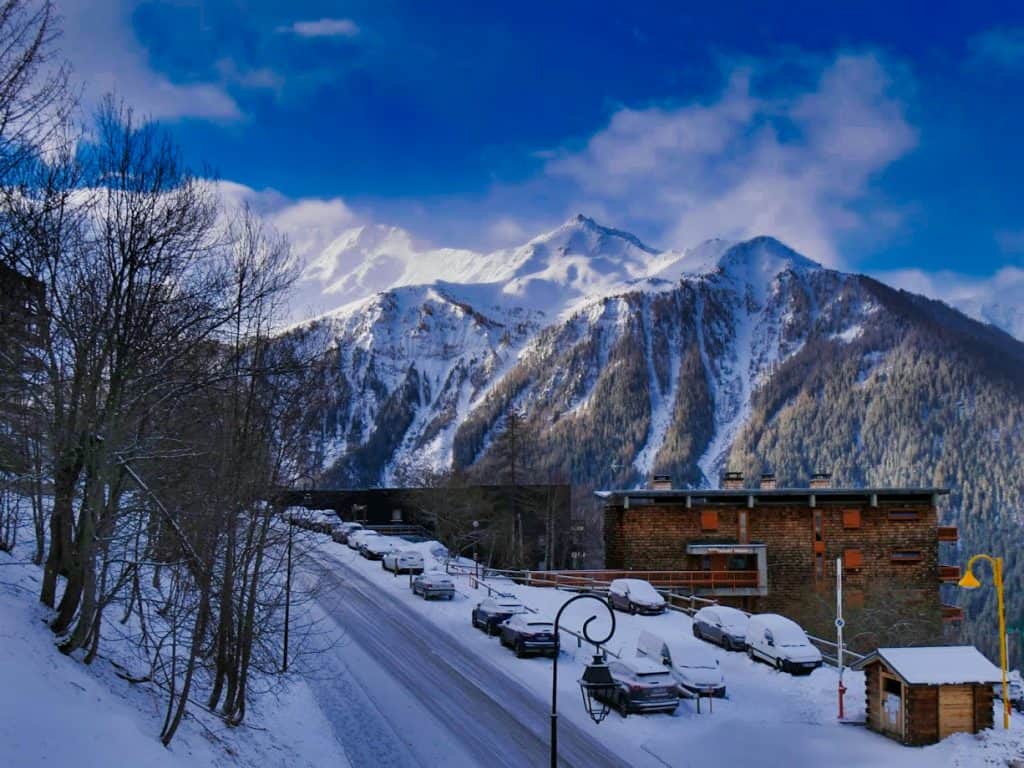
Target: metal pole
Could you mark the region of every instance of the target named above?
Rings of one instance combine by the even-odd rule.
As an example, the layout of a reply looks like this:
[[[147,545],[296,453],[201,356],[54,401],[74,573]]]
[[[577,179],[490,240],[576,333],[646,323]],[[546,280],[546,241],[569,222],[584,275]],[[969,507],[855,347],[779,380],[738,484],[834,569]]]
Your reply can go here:
[[[845,622],[842,613],[842,593],[843,587],[842,580],[843,566],[842,557],[836,559],[836,616],[837,644],[837,662],[839,675],[838,692],[838,717],[841,721],[844,717],[844,695],[846,690],[843,679],[844,675],[844,650],[843,631]]]
[[[289,520],[288,525],[287,556],[286,573],[285,598],[286,596],[283,639],[283,654],[282,673],[287,672],[288,666],[289,642],[290,608],[290,600],[292,569],[292,552],[293,526]]]
[[[1005,619],[1003,584],[1003,574],[1002,570],[1003,562],[1002,557],[996,557],[994,561],[995,586],[997,591],[1000,639],[1000,654],[1002,681],[1002,688],[1004,729],[1010,729],[1011,705],[1008,688],[1008,678],[1007,667],[1008,663],[1007,648],[1007,637]]]

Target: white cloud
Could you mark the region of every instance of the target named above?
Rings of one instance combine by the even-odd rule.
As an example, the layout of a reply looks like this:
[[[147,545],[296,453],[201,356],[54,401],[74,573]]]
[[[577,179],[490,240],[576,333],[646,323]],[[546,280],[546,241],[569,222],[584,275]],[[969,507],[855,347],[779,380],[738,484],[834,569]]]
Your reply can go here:
[[[170,119],[182,117],[194,117],[218,120],[234,120],[241,117],[240,109],[221,82],[176,83],[149,67],[147,52],[135,37],[129,22],[134,2],[123,3],[112,0],[94,0],[87,2],[72,0],[56,0],[62,23],[62,35],[59,42],[62,55],[70,60],[77,79],[83,82],[87,102],[94,102],[105,93],[114,92],[140,113],[154,119]]]
[[[581,150],[560,152],[546,163],[547,176],[572,181],[578,196],[571,209],[612,213],[617,221],[642,221],[663,232],[670,246],[690,245],[710,237],[743,238],[761,234],[774,235],[812,258],[834,266],[840,264],[839,238],[882,223],[900,222],[898,212],[875,201],[871,184],[874,177],[916,145],[916,133],[906,118],[898,92],[902,75],[894,75],[875,54],[841,55],[817,72],[813,86],[792,94],[761,93],[755,87],[757,69],[735,69],[721,95],[713,101],[670,108],[622,109]]]
[[[359,34],[360,28],[353,20],[345,18],[322,18],[318,20],[297,21],[292,24],[277,28],[281,32],[289,32],[298,36],[308,38],[339,37],[352,38]]]
[[[997,27],[974,36],[969,41],[968,45],[974,56],[975,61],[983,61],[992,62],[1004,66],[1024,66],[1024,27]]]

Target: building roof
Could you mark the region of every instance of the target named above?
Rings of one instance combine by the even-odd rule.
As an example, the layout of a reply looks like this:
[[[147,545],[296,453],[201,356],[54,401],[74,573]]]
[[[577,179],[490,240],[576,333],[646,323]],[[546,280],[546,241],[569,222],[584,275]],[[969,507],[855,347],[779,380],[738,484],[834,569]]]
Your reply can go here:
[[[876,660],[881,660],[907,684],[914,685],[987,684],[1001,682],[1001,670],[993,664],[973,646],[940,646],[933,647],[880,648],[853,664],[852,669],[861,669]]]
[[[769,489],[751,488],[709,490],[705,489],[612,489],[595,491],[595,495],[610,504],[625,504],[628,498],[629,503],[676,504],[683,503],[687,506],[694,504],[733,503],[807,503],[813,496],[816,500],[840,502],[897,503],[915,502],[920,503],[934,503],[936,496],[949,495],[949,489],[932,487],[902,488],[879,487],[857,488],[817,488],[802,487]]]

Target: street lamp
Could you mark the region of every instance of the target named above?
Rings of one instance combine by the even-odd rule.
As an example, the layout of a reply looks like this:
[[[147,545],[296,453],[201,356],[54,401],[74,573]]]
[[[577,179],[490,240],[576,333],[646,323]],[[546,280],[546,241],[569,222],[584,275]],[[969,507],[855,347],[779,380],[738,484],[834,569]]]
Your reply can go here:
[[[601,645],[609,641],[614,634],[615,628],[615,617],[611,607],[606,599],[595,593],[581,593],[571,598],[562,605],[555,617],[554,628],[556,640],[559,639],[559,625],[562,612],[573,602],[583,599],[591,599],[597,601],[607,610],[611,620],[611,626],[607,636],[597,640],[589,635],[589,626],[598,616],[592,615],[583,623],[582,634],[585,640],[595,646],[596,650],[593,660],[585,669],[579,681],[585,707],[588,714],[596,723],[600,723],[609,712],[608,702],[616,686],[601,650]],[[550,750],[550,768],[557,768],[557,674],[559,653],[556,652],[553,662],[552,683],[552,696],[550,722],[551,733]]]
[[[968,561],[964,575],[957,584],[962,588],[973,589],[980,587],[981,583],[973,573],[972,569],[975,562],[980,559],[986,560],[991,564],[993,571],[993,578],[997,595],[999,627],[1000,659],[1002,678],[1002,695],[1004,711],[1004,728],[1008,730],[1010,726],[1010,713],[1011,705],[1008,688],[1007,657],[1007,637],[1005,619],[1003,587],[1003,561],[1001,557],[995,557],[985,554],[976,554]]]

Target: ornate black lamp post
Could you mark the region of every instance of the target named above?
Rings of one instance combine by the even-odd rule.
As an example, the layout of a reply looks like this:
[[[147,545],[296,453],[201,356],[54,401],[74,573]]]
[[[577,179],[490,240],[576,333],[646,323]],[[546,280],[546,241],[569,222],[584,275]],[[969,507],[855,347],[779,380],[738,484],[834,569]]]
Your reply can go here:
[[[583,599],[591,599],[597,601],[607,610],[611,620],[611,626],[607,635],[599,639],[592,638],[589,633],[589,626],[598,616],[592,615],[583,623],[582,632],[585,639],[597,649],[593,660],[585,669],[579,682],[586,710],[595,723],[600,723],[609,712],[608,702],[616,687],[600,646],[608,641],[615,633],[615,617],[611,607],[606,599],[594,593],[582,593],[571,598],[562,605],[555,617],[554,627],[556,638],[559,638],[559,624],[562,613],[571,603]],[[559,654],[556,653],[553,662],[552,684],[550,760],[550,768],[557,768],[557,674]]]

